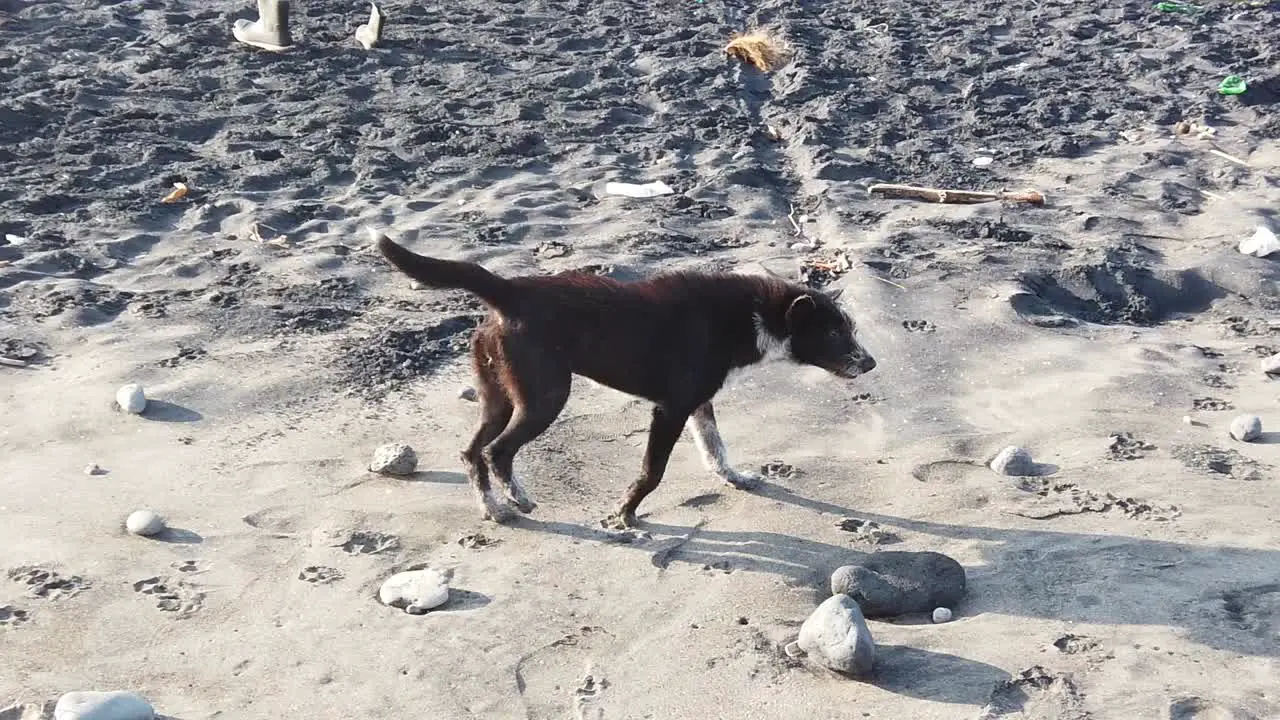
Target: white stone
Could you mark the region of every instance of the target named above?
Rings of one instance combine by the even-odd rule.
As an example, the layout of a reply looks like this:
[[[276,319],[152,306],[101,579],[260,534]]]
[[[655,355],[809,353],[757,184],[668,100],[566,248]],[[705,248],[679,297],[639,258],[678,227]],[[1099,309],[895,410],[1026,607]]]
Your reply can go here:
[[[379,589],[379,598],[385,605],[403,609],[406,613],[418,615],[426,612],[447,602],[449,595],[448,581],[440,572],[430,569],[400,572],[387,579]]]
[[[153,536],[166,529],[165,520],[158,514],[149,510],[137,510],[130,514],[126,520],[126,528],[130,534],[144,536]]]
[[[140,414],[146,409],[147,401],[143,387],[138,384],[127,384],[119,389],[116,394],[116,402],[120,409],[131,414]]]
[[[1253,415],[1241,415],[1232,420],[1229,427],[1229,433],[1232,438],[1238,441],[1245,442],[1251,442],[1258,439],[1262,434],[1262,423],[1260,417]]]
[[[817,662],[833,670],[854,676],[867,675],[874,666],[875,647],[873,639],[857,602],[847,595],[837,594],[823,602],[802,625],[797,642],[800,649]]]
[[[980,156],[972,159],[972,165],[979,167],[985,167],[990,165],[994,162],[994,158],[986,156]]]
[[[1264,373],[1270,375],[1280,375],[1280,353],[1277,353],[1261,360],[1261,368]]]
[[[369,467],[370,471],[381,474],[400,475],[406,475],[415,471],[417,464],[417,457],[415,451],[408,445],[401,443],[389,443],[378,447],[375,451]]]
[[[634,198],[650,198],[673,193],[675,190],[662,181],[655,181],[645,184],[637,184],[618,182],[607,182],[605,188],[605,193],[612,195],[619,195]]]
[[[951,622],[953,615],[951,609],[940,607],[934,610],[932,614],[932,619],[934,623],[942,623]]]
[[[155,720],[155,711],[148,702],[136,694],[124,691],[102,692],[85,691],[65,693],[57,702],[54,711],[54,720]]]
[[[1000,451],[990,462],[989,467],[999,474],[1011,476],[1029,476],[1035,474],[1035,465],[1029,452],[1019,447],[1009,446]]]

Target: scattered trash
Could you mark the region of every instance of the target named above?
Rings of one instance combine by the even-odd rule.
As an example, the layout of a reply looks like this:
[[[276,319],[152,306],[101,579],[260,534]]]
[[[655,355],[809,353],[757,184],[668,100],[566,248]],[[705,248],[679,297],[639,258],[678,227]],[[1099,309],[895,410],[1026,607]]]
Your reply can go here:
[[[1242,77],[1235,75],[1231,75],[1222,80],[1218,88],[1219,94],[1226,95],[1240,95],[1246,92],[1247,88],[1247,83]]]
[[[1158,2],[1154,6],[1158,11],[1183,14],[1194,14],[1202,10],[1202,7],[1189,3],[1175,0],[1171,1]]]
[[[836,251],[831,258],[810,258],[802,261],[799,272],[801,282],[811,287],[822,287],[834,281],[847,272],[853,267],[853,263],[843,251]]]
[[[955,204],[971,204],[998,201],[1020,202],[1036,205],[1044,205],[1045,196],[1037,190],[988,192],[937,189],[933,188],[890,184],[877,184],[869,187],[868,192],[873,195],[881,195],[888,198],[917,199],[933,202]]]
[[[1265,257],[1280,250],[1280,240],[1274,232],[1265,226],[1259,226],[1252,236],[1241,241],[1238,245],[1239,252],[1260,258]]]
[[[376,4],[371,3],[371,13],[368,22],[359,26],[356,31],[355,36],[358,42],[367,50],[373,49],[381,41],[384,16]]]
[[[762,72],[769,72],[785,64],[787,53],[781,41],[759,29],[748,33],[734,36],[725,48],[726,54],[752,66]]]
[[[249,232],[250,238],[261,244],[267,244],[279,247],[288,247],[288,240],[285,235],[280,234],[272,238],[266,238],[261,233],[259,223],[254,223],[251,227]],[[275,229],[265,226],[270,231]]]
[[[606,183],[605,190],[607,194],[636,198],[650,198],[675,193],[672,188],[662,181],[656,181],[646,184],[639,184],[616,182]]]
[[[994,162],[994,158],[987,156],[974,157],[971,163],[977,167],[985,167],[990,165]]]
[[[1216,135],[1216,129],[1206,125],[1199,121],[1194,121],[1182,120],[1174,124],[1174,134],[1180,136],[1193,135],[1198,139],[1206,139]]]
[[[10,234],[5,234],[4,237],[8,245],[15,246],[19,246],[25,244],[30,241],[26,238],[21,236]]]
[[[173,185],[173,190],[161,200],[161,203],[168,204],[175,203],[188,195],[189,189],[185,183],[176,181]]]

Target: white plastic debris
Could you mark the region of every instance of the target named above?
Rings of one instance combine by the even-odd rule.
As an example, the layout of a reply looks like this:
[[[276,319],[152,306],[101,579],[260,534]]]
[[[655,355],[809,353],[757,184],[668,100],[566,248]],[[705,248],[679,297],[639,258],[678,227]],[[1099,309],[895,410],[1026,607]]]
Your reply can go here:
[[[1280,241],[1275,232],[1264,226],[1259,226],[1252,236],[1241,241],[1238,246],[1239,252],[1260,258],[1265,257],[1280,250]]]
[[[615,182],[606,183],[605,190],[607,194],[636,198],[650,198],[674,193],[674,189],[660,180],[645,184],[638,184]]]
[[[14,246],[22,245],[28,242],[27,238],[21,236],[10,234],[5,234],[5,239],[8,244]]]
[[[979,167],[985,167],[990,165],[994,162],[994,158],[987,156],[980,156],[972,159],[972,165]]]

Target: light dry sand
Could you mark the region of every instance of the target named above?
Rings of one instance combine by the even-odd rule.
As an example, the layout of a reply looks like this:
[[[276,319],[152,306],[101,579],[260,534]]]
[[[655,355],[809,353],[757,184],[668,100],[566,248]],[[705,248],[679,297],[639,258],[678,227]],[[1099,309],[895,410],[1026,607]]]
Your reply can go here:
[[[566,134],[547,160],[469,159],[460,144],[452,171],[415,174],[416,152],[473,135],[429,135],[437,108],[422,91],[423,121],[380,128],[360,99],[314,101],[338,114],[298,131],[312,99],[294,90],[277,131],[256,131],[243,104],[222,107],[233,120],[210,120],[190,167],[220,167],[179,207],[149,209],[167,190],[163,159],[145,158],[145,186],[108,174],[95,181],[106,196],[135,198],[118,214],[42,210],[26,180],[2,197],[31,244],[0,247],[0,339],[38,343],[45,351],[29,369],[0,367],[0,702],[43,704],[72,689],[132,689],[170,718],[582,718],[591,720],[761,718],[1238,720],[1280,718],[1280,441],[1276,385],[1258,371],[1259,356],[1280,350],[1280,261],[1242,257],[1234,244],[1280,207],[1280,145],[1249,131],[1263,110],[1231,110],[1216,142],[1253,168],[1208,155],[1208,142],[1173,138],[1163,116],[1132,119],[1097,150],[1060,160],[1024,145],[985,175],[968,164],[981,142],[970,137],[939,161],[877,139],[877,152],[905,158],[898,173],[851,144],[831,158],[826,131],[856,126],[812,89],[821,55],[806,45],[773,90],[814,114],[785,113],[788,142],[761,151],[750,85],[718,131],[709,106],[665,93],[735,73],[714,53],[726,23],[717,15],[679,42],[598,60],[589,87],[629,86],[605,72],[615,60],[637,73],[664,73],[630,111],[549,101]],[[468,374],[455,352],[477,310],[462,294],[413,290],[366,247],[368,224],[419,251],[475,260],[504,275],[598,266],[624,276],[674,268],[771,269],[794,276],[799,259],[845,252],[853,266],[836,280],[880,368],[851,385],[815,370],[770,365],[737,375],[716,399],[722,432],[739,467],[778,469],[759,493],[719,486],[684,438],[661,486],[640,509],[648,542],[611,544],[594,529],[638,471],[649,411],[643,403],[581,381],[561,419],[517,460],[539,510],[509,528],[481,522],[456,456],[470,434],[476,407],[456,397]],[[952,623],[871,621],[879,652],[876,677],[861,683],[795,663],[781,651],[822,596],[828,571],[873,548],[836,526],[844,516],[875,521],[901,541],[881,548],[942,551],[966,565],[970,588]],[[314,30],[338,5],[317,2],[300,60],[271,59],[222,45],[235,3],[188,19],[146,15],[147,43],[122,74],[186,32],[209,43],[191,77],[210,79],[228,61],[227,87],[265,104],[274,67],[314,68],[345,35]],[[497,10],[441,31],[442,19],[389,9],[393,43],[375,97],[391,106],[406,68],[427,67],[395,23],[417,22],[450,59],[433,90],[463,98],[476,60],[463,35],[516,33]],[[857,167],[883,181],[971,180],[976,187],[1036,186],[1051,198],[1047,208],[935,206],[867,198]],[[421,618],[379,605],[376,588],[392,572],[425,565],[453,573],[451,603]],[[980,464],[1010,443],[1059,468],[1041,497]],[[373,448],[395,440],[417,448],[420,472],[405,480],[365,472]],[[606,181],[665,179],[695,201],[593,198]],[[562,21],[572,8],[557,6],[553,40],[588,54],[608,45],[612,26]],[[231,167],[275,142],[295,166],[246,179]],[[124,517],[142,507],[163,513],[174,530],[154,541],[125,534]],[[115,389],[139,381],[157,403],[141,418],[112,411]],[[307,157],[337,158],[349,129],[362,139],[356,162],[303,179]],[[365,78],[350,47],[331,60],[346,72],[316,93],[348,92]],[[1226,437],[1231,417],[1256,412],[1269,434],[1247,446]],[[801,204],[817,253],[794,250],[789,204]],[[488,69],[518,85],[536,67],[507,60]],[[1131,433],[1142,457],[1116,460],[1112,434]],[[255,221],[287,235],[284,248],[250,239]],[[907,20],[871,34],[881,45],[912,36]],[[1110,292],[1111,305],[1062,302],[1049,278],[1089,301]],[[127,32],[104,4],[84,22]],[[1044,313],[1107,321],[1045,328]],[[605,111],[614,128],[594,142],[591,127]],[[706,56],[696,68],[672,70],[672,57]],[[1068,512],[1035,520],[1050,503]],[[1070,22],[1091,24],[1085,3]]]

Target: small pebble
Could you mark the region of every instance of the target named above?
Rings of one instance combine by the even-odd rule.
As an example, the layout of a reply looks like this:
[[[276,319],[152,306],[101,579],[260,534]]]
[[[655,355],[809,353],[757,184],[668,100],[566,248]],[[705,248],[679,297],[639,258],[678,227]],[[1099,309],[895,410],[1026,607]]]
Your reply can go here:
[[[1270,375],[1280,375],[1280,353],[1277,353],[1261,360],[1261,368],[1264,373]]]
[[[934,623],[942,623],[951,622],[953,615],[951,609],[940,607],[934,610],[932,614],[932,619]]]
[[[101,692],[88,691],[68,692],[60,697],[54,708],[54,720],[154,720],[155,712],[152,706],[137,694],[123,691]]]
[[[379,600],[386,605],[402,609],[409,614],[420,615],[447,602],[449,595],[447,580],[441,572],[431,569],[400,572],[387,579],[379,589]]]
[[[126,529],[132,534],[147,537],[156,535],[166,529],[165,521],[159,514],[149,510],[137,510],[130,514],[126,521]]]
[[[92,463],[85,466],[84,471],[85,475],[104,475],[107,471],[96,464]]]
[[[415,471],[417,464],[417,457],[415,451],[408,445],[401,443],[388,443],[377,448],[374,453],[368,469],[372,472],[389,475],[406,475]]]
[[[1010,476],[1029,476],[1035,474],[1035,465],[1029,452],[1019,447],[1009,446],[1000,451],[989,463],[989,467],[994,471],[1000,474]]]
[[[467,386],[460,389],[458,393],[459,398],[465,401],[472,402],[476,402],[478,398],[477,391],[472,387]]]
[[[1182,418],[1182,423],[1189,425],[1193,425],[1194,421],[1192,417],[1188,415],[1184,415]]]
[[[131,414],[140,414],[145,410],[147,403],[147,399],[143,387],[138,384],[129,384],[120,388],[116,394],[116,402],[119,408],[124,411]]]
[[[1262,434],[1262,424],[1261,420],[1258,416],[1250,415],[1240,415],[1230,422],[1229,433],[1232,438],[1238,441],[1245,442],[1251,442],[1258,439]]]

